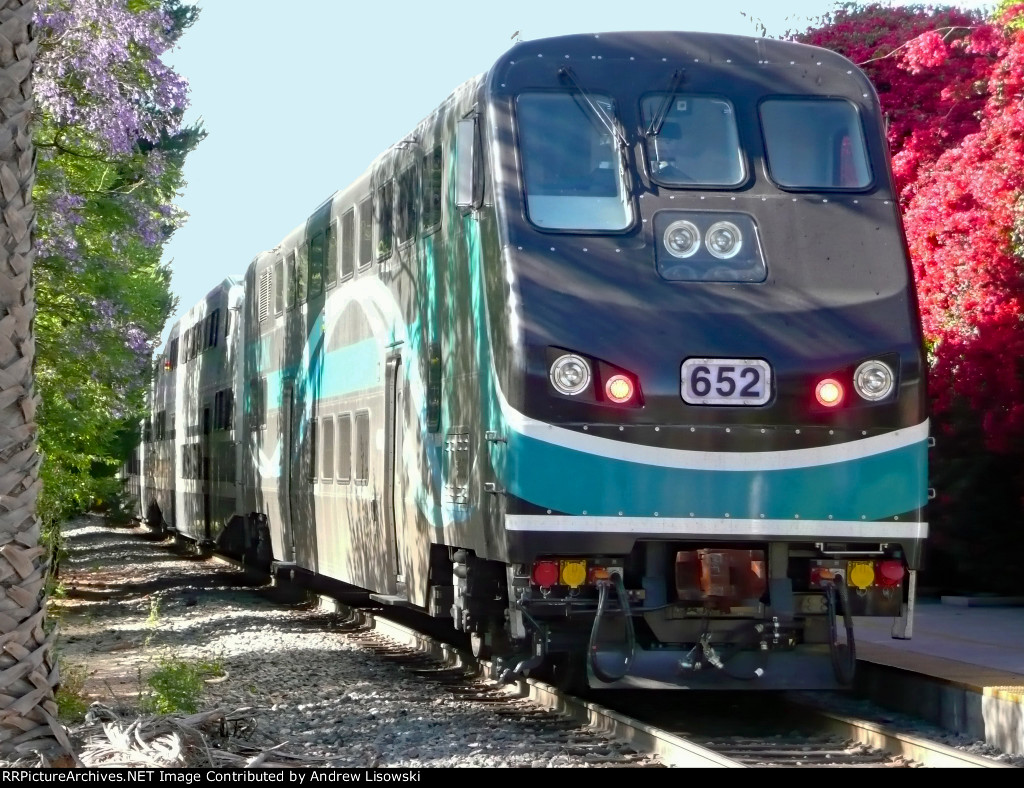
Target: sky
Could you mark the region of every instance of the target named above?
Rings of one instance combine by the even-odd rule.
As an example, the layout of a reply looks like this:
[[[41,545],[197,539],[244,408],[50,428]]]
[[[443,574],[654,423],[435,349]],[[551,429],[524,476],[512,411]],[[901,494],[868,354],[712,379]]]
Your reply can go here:
[[[189,217],[165,246],[163,260],[172,271],[171,289],[179,304],[162,333],[228,275],[242,275],[257,253],[274,247],[328,197],[358,177],[377,155],[405,136],[460,84],[483,72],[516,41],[577,33],[596,33],[626,30],[687,30],[781,37],[790,31],[802,31],[839,4],[833,0],[677,0],[512,0],[508,2],[439,4],[408,0],[288,0],[198,0],[201,15],[163,60],[189,81],[191,102],[185,123],[201,122],[209,135],[185,161],[185,186],[176,203]],[[992,8],[992,2],[950,2],[962,8]],[[914,5],[900,0],[882,0],[884,5]]]

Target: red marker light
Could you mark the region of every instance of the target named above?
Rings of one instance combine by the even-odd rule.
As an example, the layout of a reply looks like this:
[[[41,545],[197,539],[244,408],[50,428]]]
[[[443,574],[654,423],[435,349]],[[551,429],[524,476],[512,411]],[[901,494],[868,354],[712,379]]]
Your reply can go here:
[[[612,401],[619,404],[627,402],[633,397],[634,389],[632,381],[626,376],[621,374],[617,374],[609,378],[605,386],[605,392],[608,398]]]
[[[820,381],[817,385],[815,391],[816,400],[823,406],[828,407],[835,407],[841,404],[844,397],[844,391],[842,385],[836,380],[831,378],[827,378]]]

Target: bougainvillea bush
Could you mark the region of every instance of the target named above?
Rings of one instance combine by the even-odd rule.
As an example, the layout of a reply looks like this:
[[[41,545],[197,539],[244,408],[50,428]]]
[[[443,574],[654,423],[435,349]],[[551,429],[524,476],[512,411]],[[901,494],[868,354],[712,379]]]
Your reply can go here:
[[[919,6],[892,9],[876,5],[844,5],[795,38],[843,53],[864,69],[876,88],[887,117],[892,162],[912,260],[931,366],[929,384],[936,445],[932,453],[932,474],[937,496],[931,509],[932,533],[924,581],[943,588],[1021,593],[1024,586],[1019,569],[1024,555],[1024,198],[1024,3],[1003,2],[990,17],[949,7]]]

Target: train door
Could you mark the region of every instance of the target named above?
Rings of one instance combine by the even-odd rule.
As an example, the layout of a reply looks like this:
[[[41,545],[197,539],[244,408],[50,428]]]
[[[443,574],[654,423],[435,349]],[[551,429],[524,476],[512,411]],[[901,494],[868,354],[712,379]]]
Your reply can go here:
[[[288,433],[285,454],[288,458],[287,477],[287,507],[288,539],[293,563],[311,571],[318,571],[316,543],[316,522],[314,492],[316,445],[316,410],[311,406],[307,411],[307,404],[314,396],[313,390],[301,384],[289,386],[287,405]]]
[[[383,493],[385,529],[389,545],[389,572],[395,580],[398,596],[404,596],[406,592],[403,563],[404,551],[404,525],[397,514],[403,509],[400,497],[402,485],[396,475],[401,471],[398,459],[401,455],[402,437],[401,399],[402,395],[399,380],[401,361],[401,352],[395,352],[387,358],[385,382],[385,435],[384,458],[384,489]]]
[[[204,540],[208,541],[212,539],[211,528],[211,417],[211,411],[209,407],[204,407],[202,418],[202,432],[200,446],[200,489]]]
[[[282,394],[280,431],[281,439],[281,459],[282,463],[278,494],[282,528],[282,561],[292,563],[295,559],[295,551],[291,504],[291,492],[293,473],[293,468],[296,464],[293,448],[294,422],[294,394],[292,381],[284,382]]]

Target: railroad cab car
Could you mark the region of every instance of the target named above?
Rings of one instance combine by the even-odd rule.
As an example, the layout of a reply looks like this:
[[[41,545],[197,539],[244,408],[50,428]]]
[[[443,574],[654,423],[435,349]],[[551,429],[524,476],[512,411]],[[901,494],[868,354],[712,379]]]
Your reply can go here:
[[[909,260],[893,188],[881,114],[873,87],[854,65],[835,53],[783,41],[687,33],[623,33],[523,42],[498,61],[458,111],[454,181],[456,267],[461,277],[451,296],[462,312],[449,324],[451,353],[441,355],[446,494],[452,506],[453,584],[457,622],[486,644],[531,643],[515,670],[572,665],[584,653],[589,683],[606,687],[790,688],[838,686],[850,681],[853,667],[852,615],[893,616],[897,635],[909,636],[914,579],[926,533],[927,459],[926,367]]]

